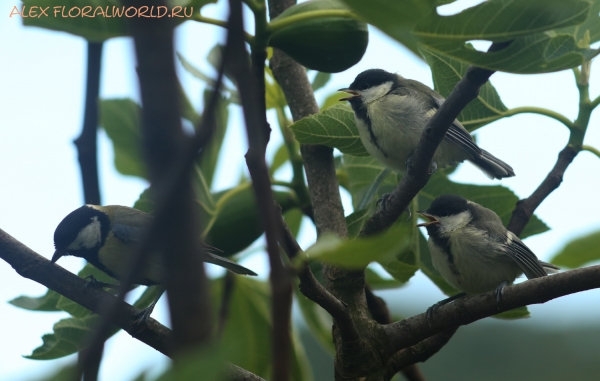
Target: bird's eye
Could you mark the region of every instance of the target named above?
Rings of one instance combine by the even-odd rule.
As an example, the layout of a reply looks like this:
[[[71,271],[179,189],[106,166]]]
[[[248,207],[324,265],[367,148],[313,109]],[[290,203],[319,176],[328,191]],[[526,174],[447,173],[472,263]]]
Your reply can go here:
[[[364,84],[363,82],[360,86],[360,89],[363,90],[367,90],[369,86],[368,85],[366,82]]]

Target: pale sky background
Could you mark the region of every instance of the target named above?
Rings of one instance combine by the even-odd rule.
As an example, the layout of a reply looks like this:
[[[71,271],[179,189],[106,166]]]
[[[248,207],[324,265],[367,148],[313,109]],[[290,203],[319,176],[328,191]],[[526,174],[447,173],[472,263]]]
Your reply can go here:
[[[0,217],[0,228],[49,259],[53,251],[52,238],[55,227],[65,215],[82,204],[83,197],[75,148],[71,141],[79,135],[83,116],[86,51],[85,40],[69,34],[22,26],[19,18],[9,18],[10,9],[19,3],[3,0],[0,5]],[[522,199],[531,194],[555,163],[556,157],[567,141],[568,130],[554,120],[536,115],[520,115],[495,122],[477,133],[478,144],[513,166],[518,176],[501,181]],[[13,307],[8,301],[20,295],[39,296],[45,292],[45,287],[19,276],[6,262],[0,261],[0,380],[16,381],[36,379],[74,360],[73,356],[53,361],[35,361],[22,358],[41,344],[41,336],[52,331],[52,325],[60,319],[67,317],[67,313],[35,313]],[[563,184],[535,212],[552,230],[525,240],[526,244],[543,260],[549,260],[570,239],[600,229],[600,207],[598,201],[600,159],[587,152],[582,152],[568,169]],[[534,106],[548,108],[574,119],[577,113],[578,95],[571,70],[558,73],[526,76],[496,73],[491,80],[507,107]],[[362,62],[342,73],[336,74],[326,88],[316,93],[319,100],[350,83],[358,73],[370,68],[381,68],[432,85],[431,75],[428,66],[391,39],[371,27],[370,45]],[[156,375],[169,363],[164,356],[122,332],[108,341],[102,366],[101,380],[130,380],[145,369]],[[129,38],[116,38],[105,43],[101,79],[101,98],[138,98],[132,43]],[[592,322],[600,320],[599,291],[592,291],[531,307],[532,319],[509,324],[551,324],[555,326]],[[112,145],[102,131],[99,140],[100,184],[104,204],[132,205],[146,186],[144,181],[118,174],[113,167]],[[190,61],[207,72],[212,72],[205,59],[207,53],[217,41],[222,41],[222,30],[188,21],[177,29],[177,49]],[[215,189],[223,189],[234,186],[242,169],[246,143],[239,111],[232,106],[232,120]],[[383,293],[387,301],[402,300],[416,314],[444,297],[423,275],[418,273],[405,288]],[[455,181],[483,184],[499,184],[488,179],[472,166],[465,164],[452,176]],[[187,74],[178,63],[179,74],[194,105],[201,105],[202,84]],[[600,149],[600,112],[596,111],[592,118],[585,142]],[[256,254],[242,263],[267,277],[267,268],[264,254]],[[593,98],[600,94],[600,64],[594,62],[590,90]],[[305,249],[314,239],[314,228],[305,224],[300,242]],[[60,265],[74,272],[81,268],[82,261],[72,257],[62,259]],[[202,14],[224,18],[222,6],[208,5]],[[452,7],[445,7],[444,12],[451,13],[476,1],[459,1]],[[159,306],[153,316],[168,325],[165,309]],[[269,148],[269,156],[282,139],[275,132]],[[352,212],[347,196],[345,202],[346,215]],[[211,273],[218,274],[221,270],[212,268]]]

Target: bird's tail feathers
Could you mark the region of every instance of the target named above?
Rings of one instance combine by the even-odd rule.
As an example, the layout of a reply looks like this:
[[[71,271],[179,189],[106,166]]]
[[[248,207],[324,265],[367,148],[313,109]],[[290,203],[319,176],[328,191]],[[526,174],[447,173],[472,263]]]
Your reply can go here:
[[[543,261],[539,261],[543,268],[545,270],[547,274],[551,274],[558,273],[560,269],[558,266]]]
[[[491,179],[499,179],[516,176],[511,166],[499,159],[494,156],[488,152],[482,149],[480,155],[469,160],[481,170]]]
[[[207,258],[206,262],[214,264],[222,267],[236,274],[243,275],[247,275],[256,276],[257,274],[251,270],[232,261],[220,256],[211,253],[207,253],[209,257]]]

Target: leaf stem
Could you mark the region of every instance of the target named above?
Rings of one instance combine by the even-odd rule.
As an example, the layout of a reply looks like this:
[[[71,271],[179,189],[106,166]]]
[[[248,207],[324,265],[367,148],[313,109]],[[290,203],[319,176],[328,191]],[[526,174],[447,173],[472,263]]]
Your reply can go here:
[[[193,15],[192,20],[203,23],[218,26],[224,28],[228,28],[227,22],[224,21],[203,16],[199,13]],[[253,44],[255,37],[250,34],[246,32],[245,33],[245,39],[247,43],[252,44]]]
[[[501,114],[501,117],[506,117],[513,116],[518,114],[527,113],[533,113],[543,115],[554,119],[560,122],[570,129],[574,128],[574,123],[565,116],[557,112],[548,109],[537,107],[531,107],[527,106],[525,107],[521,107],[510,109],[505,112]]]
[[[346,10],[339,10],[331,9],[329,10],[321,10],[304,12],[280,19],[276,19],[271,21],[268,25],[267,29],[271,34],[281,29],[300,22],[311,19],[329,17],[340,17],[345,18],[358,19],[358,16],[354,13],[350,11]]]
[[[599,158],[600,158],[600,150],[597,149],[591,146],[587,145],[582,145],[581,149],[585,151],[591,152]]]

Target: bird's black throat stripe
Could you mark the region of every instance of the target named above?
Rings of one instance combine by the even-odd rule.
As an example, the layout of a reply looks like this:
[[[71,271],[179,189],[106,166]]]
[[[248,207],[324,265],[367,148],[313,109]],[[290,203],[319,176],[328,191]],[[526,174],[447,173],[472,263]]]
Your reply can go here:
[[[442,249],[446,256],[448,261],[448,264],[451,270],[456,276],[460,280],[460,273],[456,267],[454,262],[454,258],[451,251],[451,246],[449,238],[445,237],[438,234],[431,234],[430,232],[430,237],[436,245],[438,247]],[[436,225],[431,226],[437,229]]]
[[[388,157],[388,156],[385,151],[381,148],[375,135],[372,128],[371,120],[368,114],[366,107],[360,107],[355,110],[357,117],[358,117],[366,123],[370,135],[371,141],[386,158]]]

